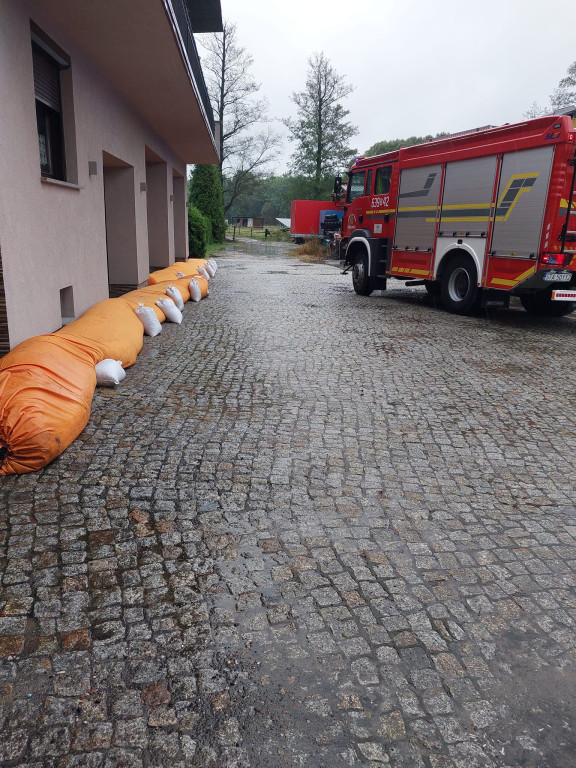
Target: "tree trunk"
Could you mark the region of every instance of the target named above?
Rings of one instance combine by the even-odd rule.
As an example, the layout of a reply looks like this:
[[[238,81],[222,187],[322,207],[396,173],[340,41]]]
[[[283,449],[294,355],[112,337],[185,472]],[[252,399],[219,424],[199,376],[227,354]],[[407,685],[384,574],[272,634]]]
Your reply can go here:
[[[222,186],[224,182],[223,175],[224,149],[224,106],[225,90],[226,68],[226,26],[224,25],[222,45],[222,63],[220,83],[219,117],[220,125],[219,158],[219,165],[220,175]]]

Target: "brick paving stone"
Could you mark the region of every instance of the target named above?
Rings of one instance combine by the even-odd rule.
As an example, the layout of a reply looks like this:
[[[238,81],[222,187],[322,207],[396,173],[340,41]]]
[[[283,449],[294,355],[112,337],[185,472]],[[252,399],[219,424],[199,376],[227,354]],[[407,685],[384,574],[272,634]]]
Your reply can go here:
[[[437,309],[423,289],[390,284],[388,293],[358,298],[334,265],[299,261],[281,244],[235,244],[218,256],[220,267],[208,300],[186,307],[182,326],[165,324],[160,337],[145,338],[142,353],[120,387],[96,392],[88,427],[60,458],[40,473],[1,479],[0,494],[0,764],[22,768],[192,768],[395,766],[399,768],[506,768],[518,765],[572,767],[575,750],[576,528],[573,484],[576,429],[571,417],[576,401],[570,385],[576,371],[574,319],[535,320],[515,307],[492,316],[456,317]]]

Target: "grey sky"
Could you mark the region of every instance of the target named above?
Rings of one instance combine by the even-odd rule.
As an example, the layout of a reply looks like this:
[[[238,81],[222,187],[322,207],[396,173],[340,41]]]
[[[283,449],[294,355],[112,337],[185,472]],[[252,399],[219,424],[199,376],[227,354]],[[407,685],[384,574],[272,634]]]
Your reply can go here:
[[[223,17],[237,23],[238,40],[254,57],[253,73],[270,104],[270,117],[280,119],[296,115],[289,94],[304,88],[308,57],[315,51],[324,51],[338,72],[345,75],[356,91],[343,102],[359,131],[353,143],[361,154],[376,141],[520,121],[534,100],[547,107],[549,95],[575,58],[576,2],[572,0],[484,0],[480,3],[461,0],[346,0],[222,0]],[[278,171],[283,171],[293,147],[286,140]]]

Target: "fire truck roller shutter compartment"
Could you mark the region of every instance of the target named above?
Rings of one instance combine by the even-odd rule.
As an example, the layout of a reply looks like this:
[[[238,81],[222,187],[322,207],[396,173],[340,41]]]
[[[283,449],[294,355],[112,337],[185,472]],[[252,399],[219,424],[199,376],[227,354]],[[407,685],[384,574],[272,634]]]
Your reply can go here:
[[[441,214],[436,251],[435,275],[443,254],[452,248],[456,239],[466,243],[476,256],[476,264],[479,278],[482,274],[486,251],[486,247],[497,166],[497,156],[493,155],[485,157],[448,163],[446,169]]]
[[[504,154],[500,176],[491,249],[494,256],[526,258],[538,254],[554,150],[553,145]]]
[[[441,164],[402,170],[401,174],[398,201],[396,229],[394,239],[394,250],[417,250],[424,251],[431,250],[434,244],[436,221],[441,185]]]

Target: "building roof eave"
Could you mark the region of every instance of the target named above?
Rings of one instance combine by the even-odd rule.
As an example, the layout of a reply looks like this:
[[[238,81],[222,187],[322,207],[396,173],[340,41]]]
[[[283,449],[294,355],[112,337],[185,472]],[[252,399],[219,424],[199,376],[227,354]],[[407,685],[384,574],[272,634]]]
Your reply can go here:
[[[187,7],[190,20],[194,33],[202,33],[223,32],[223,24],[220,0],[186,0]]]

